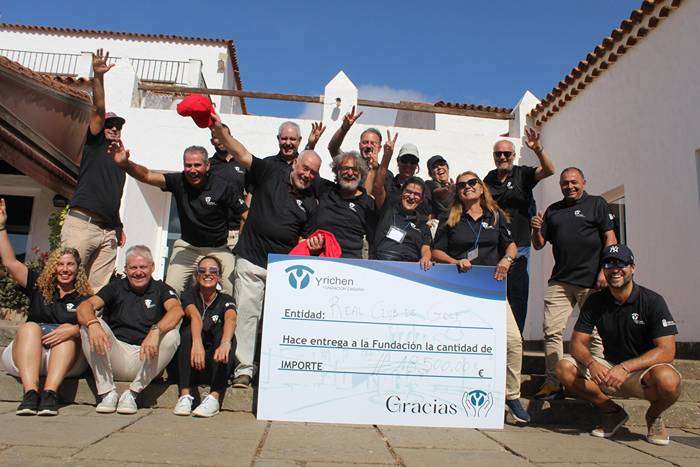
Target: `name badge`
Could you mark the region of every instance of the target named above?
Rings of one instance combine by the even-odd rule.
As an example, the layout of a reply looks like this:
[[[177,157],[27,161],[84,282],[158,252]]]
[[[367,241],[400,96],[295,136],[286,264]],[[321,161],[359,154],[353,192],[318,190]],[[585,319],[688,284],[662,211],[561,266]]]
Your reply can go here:
[[[388,238],[400,244],[402,243],[406,235],[406,231],[394,226],[391,226],[386,236]]]
[[[477,246],[467,252],[467,259],[470,261],[472,261],[478,258],[478,246]]]

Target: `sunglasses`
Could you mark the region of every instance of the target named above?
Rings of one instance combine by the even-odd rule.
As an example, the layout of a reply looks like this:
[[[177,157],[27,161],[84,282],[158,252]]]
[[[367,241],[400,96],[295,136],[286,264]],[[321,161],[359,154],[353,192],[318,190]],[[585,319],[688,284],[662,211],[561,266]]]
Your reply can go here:
[[[498,158],[496,159],[503,157],[510,158],[514,153],[510,151],[494,151],[493,154],[494,158]]]
[[[198,267],[197,269],[197,273],[199,274],[203,274],[207,273],[217,275],[219,274],[219,269],[216,267],[212,267],[206,268],[202,267]]]
[[[603,263],[603,268],[606,269],[621,269],[626,267],[630,265],[632,263],[628,263],[620,260],[612,259],[614,260],[608,260]]]
[[[122,129],[122,125],[117,123],[106,123],[104,127],[106,129],[115,129],[119,131],[123,130]]]
[[[474,178],[466,181],[456,182],[455,186],[457,190],[462,190],[466,188],[468,186],[473,188],[478,184],[481,182],[478,179]]]

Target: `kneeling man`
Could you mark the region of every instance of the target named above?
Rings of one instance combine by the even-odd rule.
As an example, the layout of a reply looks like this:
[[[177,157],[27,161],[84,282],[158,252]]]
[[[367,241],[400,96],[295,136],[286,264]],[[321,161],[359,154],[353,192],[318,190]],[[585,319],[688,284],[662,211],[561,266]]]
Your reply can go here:
[[[598,437],[611,437],[629,418],[624,409],[613,401],[609,396],[645,398],[651,403],[645,415],[648,431],[647,440],[654,445],[668,445],[669,436],[661,417],[662,412],[676,402],[680,393],[681,375],[671,364],[675,356],[677,328],[662,296],[633,282],[635,265],[633,253],[626,245],[611,245],[603,248],[602,265],[608,287],[590,296],[582,308],[571,339],[572,358],[567,356],[558,363],[557,375],[568,393],[592,402],[602,413],[602,423],[590,433]],[[605,359],[594,357],[589,350],[594,326],[598,329],[603,345]]]
[[[102,398],[96,408],[97,413],[111,413],[132,414],[137,412],[136,397],[154,378],[162,372],[174,355],[179,344],[178,325],[184,314],[175,291],[161,280],[153,280],[154,264],[150,250],[145,246],[137,245],[129,248],[126,253],[126,278],[114,280],[78,307],[77,316],[81,329],[82,348],[94,375],[97,392]],[[130,387],[119,396],[114,383],[115,379],[121,381],[131,381]],[[103,307],[102,318],[97,318],[95,312]]]

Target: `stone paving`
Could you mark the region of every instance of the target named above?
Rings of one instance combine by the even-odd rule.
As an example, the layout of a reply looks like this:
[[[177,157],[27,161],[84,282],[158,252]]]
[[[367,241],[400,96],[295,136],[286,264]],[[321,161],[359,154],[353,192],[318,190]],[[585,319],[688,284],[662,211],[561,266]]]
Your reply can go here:
[[[92,405],[74,405],[63,407],[58,417],[19,417],[14,414],[17,403],[0,401],[0,465],[75,465],[98,466],[151,465],[222,465],[264,467],[279,466],[331,467],[352,466],[400,466],[523,465],[558,466],[669,465],[700,466],[700,430],[671,430],[672,443],[665,447],[652,446],[644,440],[645,427],[624,427],[613,440],[595,438],[579,428],[552,425],[519,427],[507,425],[504,430],[447,429],[360,425],[340,425],[257,421],[251,413],[224,411],[212,419],[176,417],[167,409],[142,409],[134,416],[96,414]]]

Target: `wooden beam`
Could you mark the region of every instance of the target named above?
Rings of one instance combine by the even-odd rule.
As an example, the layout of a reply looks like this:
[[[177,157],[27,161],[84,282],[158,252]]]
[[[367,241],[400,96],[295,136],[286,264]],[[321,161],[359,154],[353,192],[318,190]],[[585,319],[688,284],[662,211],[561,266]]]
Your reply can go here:
[[[142,83],[138,86],[140,90],[166,94],[183,95],[194,93],[206,95],[217,95],[287,101],[323,104],[324,100],[323,96],[309,96],[275,93],[236,90],[222,89],[196,88],[181,86],[158,85]],[[431,113],[507,120],[514,118],[509,114],[494,111],[470,109],[464,109],[456,107],[438,107],[432,104],[411,102],[392,102],[358,99],[358,105],[370,107]]]

